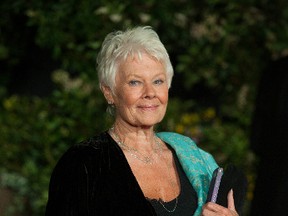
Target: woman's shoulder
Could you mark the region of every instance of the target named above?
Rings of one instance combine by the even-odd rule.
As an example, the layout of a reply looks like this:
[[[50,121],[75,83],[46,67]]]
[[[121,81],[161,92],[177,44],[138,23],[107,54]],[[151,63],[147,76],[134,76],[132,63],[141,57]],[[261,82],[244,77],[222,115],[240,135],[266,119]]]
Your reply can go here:
[[[72,146],[70,149],[84,150],[88,149],[90,150],[92,149],[96,151],[101,150],[103,150],[103,148],[109,148],[111,143],[111,139],[109,139],[109,136],[107,132],[102,132],[94,136],[88,138]]]
[[[61,163],[62,165],[66,164],[70,164],[70,166],[73,166],[73,164],[78,165],[82,163],[93,163],[98,162],[95,160],[102,160],[105,155],[109,155],[109,149],[114,146],[113,145],[109,139],[108,133],[104,132],[86,139],[78,143],[73,145],[66,150],[61,157],[58,162],[58,167]]]
[[[197,161],[205,161],[208,163],[213,164],[213,168],[212,171],[214,168],[214,164],[216,168],[216,163],[212,155],[199,147],[197,145],[191,137],[183,135],[178,133],[172,132],[160,132],[156,134],[158,135],[157,136],[172,147],[176,152],[178,157],[181,158],[191,158],[189,159],[194,158],[196,162]]]

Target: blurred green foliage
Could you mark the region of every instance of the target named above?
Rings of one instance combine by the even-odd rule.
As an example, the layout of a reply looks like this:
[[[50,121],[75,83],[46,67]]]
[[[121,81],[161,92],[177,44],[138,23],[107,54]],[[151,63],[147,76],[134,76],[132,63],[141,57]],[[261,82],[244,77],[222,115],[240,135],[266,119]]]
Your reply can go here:
[[[66,71],[56,71],[53,75],[54,80],[59,86],[50,97],[44,98],[21,96],[14,95],[10,96],[1,95],[1,99],[2,103],[0,109],[1,115],[0,120],[1,124],[0,129],[1,157],[0,157],[2,185],[17,191],[23,198],[28,198],[30,207],[32,211],[31,215],[43,215],[43,208],[47,200],[47,192],[49,180],[52,169],[60,157],[66,150],[70,146],[104,129],[106,122],[109,123],[109,119],[103,111],[105,106],[101,97],[99,99],[99,90],[95,84],[80,78],[71,79]],[[23,179],[24,185],[14,183],[13,179],[16,175],[18,179]],[[14,205],[19,207],[20,204]]]
[[[112,119],[105,113],[106,105],[97,86],[97,74],[95,70],[95,58],[105,36],[108,32],[136,25],[150,25],[156,30],[169,51],[175,70],[175,76],[171,91],[172,95],[166,117],[157,130],[168,130],[183,133],[194,138],[201,147],[212,153],[220,164],[235,163],[245,169],[253,184],[253,156],[249,149],[249,130],[259,75],[271,60],[288,54],[288,3],[283,0],[275,0],[272,4],[266,0],[243,0],[235,1],[213,0],[196,1],[180,0],[148,0],[144,1],[88,0],[77,1],[73,0],[52,1],[36,0],[18,0],[12,1],[2,0],[0,4],[0,61],[6,65],[0,76],[0,99],[0,139],[1,185],[12,189],[19,198],[9,211],[29,212],[29,215],[43,215],[47,196],[48,183],[52,169],[63,152],[71,145],[109,127]],[[49,54],[50,58],[56,61],[58,65],[51,78],[57,86],[50,95],[44,98],[19,94],[15,95],[8,94],[5,87],[9,80],[12,69],[19,65],[23,57],[30,54],[33,59],[33,52],[26,41],[30,41],[40,49]],[[29,201],[21,203],[21,197]]]

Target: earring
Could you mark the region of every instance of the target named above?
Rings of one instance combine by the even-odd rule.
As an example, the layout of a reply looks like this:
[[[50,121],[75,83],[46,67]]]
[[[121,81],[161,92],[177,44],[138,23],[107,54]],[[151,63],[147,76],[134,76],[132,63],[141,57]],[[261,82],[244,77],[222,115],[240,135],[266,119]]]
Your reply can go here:
[[[115,106],[113,101],[108,100],[107,103],[108,103],[108,107],[110,107],[114,108]]]
[[[106,110],[111,116],[114,116],[115,112],[115,106],[113,102],[111,101],[106,101],[108,102],[108,106]]]

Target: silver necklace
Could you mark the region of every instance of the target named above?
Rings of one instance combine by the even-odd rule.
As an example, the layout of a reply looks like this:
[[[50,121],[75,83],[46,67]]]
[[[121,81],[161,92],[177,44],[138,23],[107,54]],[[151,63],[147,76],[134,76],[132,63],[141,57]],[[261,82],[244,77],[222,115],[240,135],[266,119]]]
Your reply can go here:
[[[173,213],[176,209],[178,205],[178,195],[175,200],[175,204],[173,208],[172,210],[171,208],[171,210],[166,207],[165,206],[163,201],[162,200],[158,200],[158,201],[165,210],[170,213]]]
[[[151,156],[144,155],[141,153],[135,148],[130,147],[125,144],[125,143],[121,141],[119,136],[118,135],[115,131],[114,127],[113,127],[109,129],[110,134],[115,138],[115,140],[119,146],[123,149],[127,150],[131,156],[146,164],[152,164],[155,162],[154,161],[151,157]],[[178,195],[175,200],[175,204],[173,208],[171,209],[169,209],[165,206],[165,202],[160,199],[157,200],[164,209],[166,211],[170,213],[173,213],[176,209],[178,205]],[[154,153],[159,153],[159,155],[161,158],[163,149],[162,150],[161,144],[158,140],[158,139],[155,134],[154,137],[154,139],[157,146],[156,148],[153,148]],[[169,175],[169,177],[171,182],[170,184],[174,187],[172,182],[171,179],[172,179],[171,174],[170,174],[168,165],[167,164],[167,168]],[[175,189],[174,191],[175,195],[176,195]],[[140,155],[141,157],[137,156]]]
[[[165,210],[170,213],[173,213],[176,209],[178,205],[178,195],[175,199],[175,204],[173,208],[172,209],[168,209],[165,205],[164,203],[166,203],[160,199],[157,200],[164,209]],[[167,163],[167,169],[169,174],[170,184],[173,188],[174,189],[175,187],[174,188],[175,184],[172,181],[171,173],[169,171],[169,166]],[[177,195],[175,191],[175,189],[174,192],[175,196]]]
[[[123,149],[127,150],[132,157],[139,160],[144,163],[147,164],[152,164],[154,163],[154,159],[150,158],[152,157],[150,156],[145,155],[140,152],[135,148],[130,147],[125,144],[125,143],[121,141],[119,136],[118,135],[115,131],[114,127],[113,127],[109,130],[110,132],[110,133],[115,139],[115,140],[119,146]],[[162,154],[162,149],[161,144],[158,140],[158,139],[154,134],[154,139],[157,146],[156,148],[153,148],[153,152],[157,154],[158,153],[160,157]]]

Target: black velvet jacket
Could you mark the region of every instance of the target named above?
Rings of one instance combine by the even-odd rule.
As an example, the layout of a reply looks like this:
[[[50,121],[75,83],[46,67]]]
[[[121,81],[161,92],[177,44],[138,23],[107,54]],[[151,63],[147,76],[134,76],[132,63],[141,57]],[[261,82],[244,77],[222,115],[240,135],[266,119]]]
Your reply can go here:
[[[50,184],[48,202],[46,208],[46,216],[77,216],[120,215],[130,216],[134,215],[141,216],[156,215],[152,206],[146,199],[123,153],[119,147],[107,132],[101,134],[70,148],[62,157],[57,164],[52,174]]]

